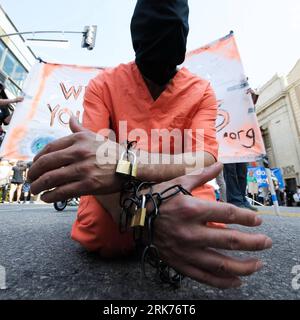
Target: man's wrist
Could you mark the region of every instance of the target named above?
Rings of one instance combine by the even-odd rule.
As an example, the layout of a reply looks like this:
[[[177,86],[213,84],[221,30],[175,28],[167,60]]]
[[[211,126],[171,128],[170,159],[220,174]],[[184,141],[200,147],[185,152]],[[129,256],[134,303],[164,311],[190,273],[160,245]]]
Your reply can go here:
[[[168,164],[151,164],[147,165],[143,164],[139,164],[138,167],[138,173],[137,178],[143,181],[153,181],[159,183],[171,180],[181,176],[185,175],[185,166],[181,164],[182,165]]]

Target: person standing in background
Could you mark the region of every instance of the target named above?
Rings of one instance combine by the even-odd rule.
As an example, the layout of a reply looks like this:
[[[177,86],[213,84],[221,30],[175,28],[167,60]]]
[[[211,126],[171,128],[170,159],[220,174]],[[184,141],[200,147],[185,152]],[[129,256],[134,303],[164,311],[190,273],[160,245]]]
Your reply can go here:
[[[22,190],[23,188],[24,197],[23,204],[29,203],[27,202],[31,200],[31,194],[30,190],[31,188],[30,183],[27,177],[28,173],[29,170],[32,164],[32,162],[28,162],[30,163],[27,163],[27,168],[25,174],[25,180]],[[29,200],[28,198],[29,195]]]
[[[226,185],[224,178],[224,174],[223,171],[217,176],[216,181],[217,185],[218,183],[220,196],[220,201],[225,203],[227,202]]]
[[[1,161],[0,164],[0,184],[2,196],[1,203],[5,203],[9,185],[10,181],[11,167],[8,161]]]
[[[297,189],[297,193],[299,200],[300,198],[300,186],[298,186]],[[298,207],[300,207],[300,200],[297,204]]]
[[[26,167],[22,161],[18,161],[16,165],[12,169],[12,177],[10,189],[9,198],[9,202],[12,203],[14,198],[15,193],[17,190],[17,202],[20,203],[20,200],[22,191],[22,187],[24,182],[24,176],[26,169]]]
[[[294,198],[293,197],[294,194],[292,190],[287,186],[286,187],[285,191],[286,197],[286,206],[289,207],[293,207]]]
[[[257,196],[259,192],[259,189],[257,179],[255,176],[253,171],[251,170],[250,170],[247,177],[247,183],[249,196],[251,196],[253,200],[257,200]]]
[[[1,125],[0,126],[0,148],[5,137],[6,133],[3,129]]]
[[[259,187],[258,192],[257,200],[260,204],[265,205],[266,203],[266,199],[267,195],[265,191],[265,188],[261,187]]]
[[[274,187],[274,188],[276,195],[279,206],[282,206],[281,195],[280,187],[279,182],[276,176],[272,173],[272,179]]]
[[[297,189],[296,193],[293,195],[293,199],[295,202],[298,208],[299,206],[300,208],[300,186],[298,186]]]
[[[227,202],[241,208],[245,208],[249,209],[253,211],[257,211],[257,209],[249,204],[246,198],[247,180],[248,163],[235,163],[231,164],[224,164],[224,178],[226,183],[227,193]],[[251,89],[247,90],[247,94],[251,94],[252,100],[254,105],[256,105],[259,96]]]
[[[6,88],[4,86],[1,82],[0,84],[0,126],[5,125],[9,125],[12,117],[12,113],[13,109],[10,105],[15,103],[19,103],[23,101],[25,99],[22,97],[17,97],[14,99],[8,99],[4,89]]]

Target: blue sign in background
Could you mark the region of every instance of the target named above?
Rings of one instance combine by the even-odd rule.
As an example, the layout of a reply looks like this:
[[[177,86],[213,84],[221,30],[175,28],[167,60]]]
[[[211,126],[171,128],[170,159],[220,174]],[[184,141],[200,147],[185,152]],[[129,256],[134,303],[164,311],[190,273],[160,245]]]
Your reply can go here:
[[[256,179],[259,187],[267,188],[268,186],[268,180],[266,170],[264,167],[251,167],[253,168],[248,168],[248,172],[248,176],[250,175],[249,173],[252,172],[253,172],[253,175]]]
[[[280,189],[285,189],[285,184],[281,169],[277,168],[273,168],[275,169],[272,169],[272,172],[277,179],[278,179]]]
[[[268,181],[266,169],[263,167],[252,167],[248,168],[248,176],[250,172],[253,172],[253,176],[256,178],[258,185],[258,187],[267,188],[268,186]],[[277,178],[279,185],[280,189],[284,189],[285,187],[285,185],[281,169],[277,168],[273,168],[275,169],[271,169],[273,175]]]

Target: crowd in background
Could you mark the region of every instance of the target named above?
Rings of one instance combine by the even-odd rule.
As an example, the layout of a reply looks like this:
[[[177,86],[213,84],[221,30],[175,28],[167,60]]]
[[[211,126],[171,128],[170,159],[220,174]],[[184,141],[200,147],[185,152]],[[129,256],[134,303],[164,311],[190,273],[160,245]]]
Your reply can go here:
[[[27,174],[29,169],[31,165],[31,162],[17,161],[6,161],[4,160],[0,162],[0,199],[1,203],[11,203],[15,202],[20,204],[21,202],[25,204],[30,202],[39,201],[39,197],[32,197],[30,190],[30,184],[27,178]]]
[[[273,199],[269,187],[260,187],[252,171],[248,172],[249,163],[232,163],[230,164],[225,164],[223,173],[218,176],[216,180],[216,187],[215,187],[217,198],[220,201],[230,203],[238,207],[249,209],[253,211],[258,211],[257,207],[253,205],[273,206]],[[272,180],[279,206],[285,206],[289,207],[296,206],[300,206],[300,187],[293,191],[286,187],[285,189],[281,188],[278,179],[272,174]],[[259,96],[254,90],[249,89],[247,93],[251,95],[254,106],[256,106]],[[266,155],[263,159],[264,166],[269,168],[269,163],[268,158]]]
[[[31,163],[22,161],[0,161],[0,199],[1,203],[7,202],[11,203],[15,201],[21,204],[21,200],[25,203],[31,199],[30,189],[30,185],[27,179],[27,174]],[[2,83],[0,83],[0,147],[2,143],[6,133],[4,127],[9,125],[14,111],[14,107],[13,104],[21,102],[25,99],[20,96],[13,99],[9,99],[5,91],[5,85]]]
[[[266,206],[272,206],[273,202],[271,193],[268,187],[259,187],[257,183],[248,176],[247,181],[245,197],[246,201],[250,204]],[[296,191],[291,190],[287,187],[281,189],[276,177],[272,177],[274,187],[279,205],[280,206],[293,207],[297,206],[300,207],[300,186],[298,186]],[[216,194],[218,201],[228,202],[227,193],[231,191],[226,188],[226,183],[223,179],[222,183],[222,177],[218,177],[215,185]]]
[[[300,186],[298,186],[296,191],[291,190],[287,185],[285,188],[281,188],[278,179],[274,176],[272,176],[272,180],[274,187],[279,206],[283,206],[290,207],[296,206],[300,207]],[[256,181],[249,181],[249,176],[248,178],[247,191],[249,199],[252,199],[257,202],[263,205],[268,206],[272,206],[273,204],[272,197],[268,187],[260,187]]]
[[[32,162],[18,161],[8,161],[4,160],[0,162],[0,203],[33,203],[36,201],[40,201],[40,196],[33,197],[30,191],[30,184],[27,178],[27,174]],[[266,206],[272,206],[273,204],[271,194],[268,188],[259,187],[254,178],[248,175],[247,178],[244,197],[249,204],[260,204]],[[289,207],[300,206],[300,187],[299,185],[296,192],[291,191],[287,188],[281,190],[277,179],[274,175],[272,178],[279,205]],[[217,201],[228,202],[228,195],[233,191],[228,189],[222,172],[218,178],[217,176],[216,183],[213,183],[216,193]],[[252,202],[253,199],[256,202]]]

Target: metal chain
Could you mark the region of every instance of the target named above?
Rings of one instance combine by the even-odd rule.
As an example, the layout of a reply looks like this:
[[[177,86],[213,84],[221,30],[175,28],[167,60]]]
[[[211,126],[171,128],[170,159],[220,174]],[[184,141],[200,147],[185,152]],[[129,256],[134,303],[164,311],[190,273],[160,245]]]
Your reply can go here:
[[[135,179],[132,179],[124,185],[120,200],[122,211],[120,219],[120,232],[125,233],[129,227],[129,222],[133,217],[133,212],[142,208],[143,197],[146,197],[146,206],[148,206],[144,228],[140,227],[134,228],[134,239],[138,247],[142,247],[143,249],[141,264],[142,272],[145,278],[149,278],[146,269],[146,265],[148,265],[155,270],[155,278],[161,281],[177,288],[180,287],[184,276],[172,268],[161,259],[158,248],[154,244],[154,223],[159,214],[161,204],[180,194],[192,196],[192,194],[186,190],[180,185],[176,185],[168,188],[162,192],[153,193],[153,186],[156,184],[152,182],[142,182]]]

